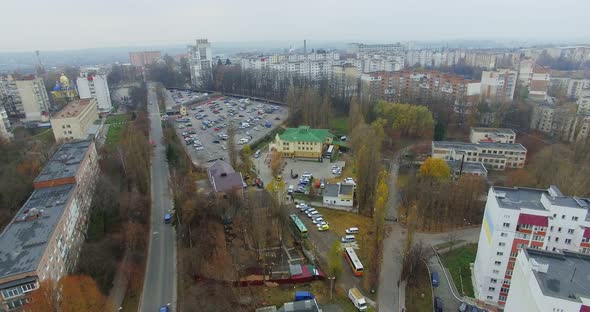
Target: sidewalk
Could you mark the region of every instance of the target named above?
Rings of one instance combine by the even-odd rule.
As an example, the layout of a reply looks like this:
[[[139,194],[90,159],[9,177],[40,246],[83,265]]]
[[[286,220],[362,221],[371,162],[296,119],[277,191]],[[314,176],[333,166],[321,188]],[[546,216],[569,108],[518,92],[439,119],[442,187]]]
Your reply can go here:
[[[125,268],[127,264],[127,255],[125,255],[118,268],[113,281],[113,286],[110,291],[108,296],[109,300],[113,305],[115,311],[119,311],[120,306],[121,307],[126,294],[128,283],[128,279]]]

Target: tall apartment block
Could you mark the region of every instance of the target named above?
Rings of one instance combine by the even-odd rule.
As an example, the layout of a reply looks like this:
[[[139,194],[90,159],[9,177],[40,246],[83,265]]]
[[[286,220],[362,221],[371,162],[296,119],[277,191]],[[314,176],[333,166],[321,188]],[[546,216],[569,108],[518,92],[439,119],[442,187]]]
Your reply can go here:
[[[50,103],[43,79],[33,76],[14,77],[10,75],[5,75],[0,78],[0,99],[8,115],[12,117],[16,117],[20,118],[24,121],[47,121],[49,118],[49,111]]]
[[[525,248],[519,252],[512,277],[511,288],[505,307],[505,311],[551,312],[555,311],[566,312],[583,312],[590,311],[590,262],[590,255],[566,251],[551,252]]]
[[[502,69],[503,70],[489,71],[482,71],[481,88],[481,97],[486,100],[494,102],[511,102],[513,101],[515,89],[517,81],[517,72],[512,70]]]
[[[159,51],[144,51],[140,52],[129,52],[130,63],[134,66],[140,67],[142,68],[146,67],[146,66],[154,63],[161,58],[161,52]]]
[[[77,141],[61,145],[34,181],[34,191],[12,220],[0,235],[0,311],[11,311],[20,309],[26,303],[29,292],[37,290],[41,281],[48,279],[56,280],[74,271],[87,227],[88,215],[98,172],[97,153],[93,141]]]
[[[92,71],[81,72],[79,77],[77,79],[77,86],[80,99],[87,99],[94,98],[97,102],[97,107],[100,112],[110,112],[112,109],[112,103],[106,75],[95,70],[90,70]]]
[[[489,189],[479,240],[477,254],[474,267],[475,294],[478,299],[494,304],[505,305],[509,296],[517,258],[524,248],[529,248],[551,252],[564,251],[578,252],[586,255],[590,254],[590,199],[563,195],[556,186],[551,186],[547,189],[536,189],[517,187],[493,187]]]
[[[208,39],[197,39],[195,45],[188,46],[188,58],[190,69],[192,86],[196,88],[205,88],[207,84],[212,78],[212,58],[211,45],[208,41]]]

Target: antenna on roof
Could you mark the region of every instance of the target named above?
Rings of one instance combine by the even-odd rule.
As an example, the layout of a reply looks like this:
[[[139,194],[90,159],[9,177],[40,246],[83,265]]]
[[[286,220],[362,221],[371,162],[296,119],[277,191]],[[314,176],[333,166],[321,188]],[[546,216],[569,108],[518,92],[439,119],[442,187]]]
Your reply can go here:
[[[574,267],[574,269],[570,279],[570,282],[573,282],[573,279],[577,269],[577,267]]]

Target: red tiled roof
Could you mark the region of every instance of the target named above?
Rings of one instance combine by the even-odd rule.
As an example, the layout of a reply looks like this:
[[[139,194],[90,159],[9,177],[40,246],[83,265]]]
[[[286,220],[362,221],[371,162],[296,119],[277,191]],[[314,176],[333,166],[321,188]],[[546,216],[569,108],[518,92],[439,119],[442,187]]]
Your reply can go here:
[[[590,312],[590,306],[584,305],[582,307],[581,305],[580,312]]]
[[[518,220],[518,224],[527,224],[541,226],[547,227],[548,225],[548,217],[546,216],[533,215],[521,213],[519,216]]]

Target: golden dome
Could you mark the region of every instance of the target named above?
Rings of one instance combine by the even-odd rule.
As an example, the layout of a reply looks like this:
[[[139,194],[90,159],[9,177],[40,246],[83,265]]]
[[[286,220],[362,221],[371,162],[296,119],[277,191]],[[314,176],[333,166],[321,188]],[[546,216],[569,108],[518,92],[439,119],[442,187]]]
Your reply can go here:
[[[59,79],[60,83],[63,86],[61,87],[66,87],[70,86],[70,84],[69,79],[64,75],[66,74],[62,73]]]

